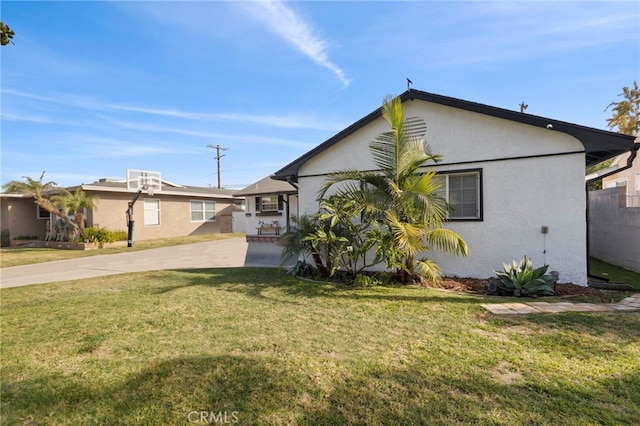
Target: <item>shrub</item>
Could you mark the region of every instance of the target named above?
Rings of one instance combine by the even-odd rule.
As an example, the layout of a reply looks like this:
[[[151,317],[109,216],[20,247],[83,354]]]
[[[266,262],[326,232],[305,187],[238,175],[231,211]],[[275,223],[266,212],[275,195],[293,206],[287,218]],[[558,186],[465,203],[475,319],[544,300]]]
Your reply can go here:
[[[0,239],[0,246],[3,247],[9,247],[10,245],[10,234],[8,229],[3,229],[1,230]]]
[[[520,297],[525,296],[535,297],[541,295],[554,295],[553,285],[554,285],[556,278],[551,275],[545,274],[548,268],[547,264],[534,270],[532,261],[525,256],[520,262],[512,261],[511,264],[503,264],[504,271],[494,271],[498,278],[496,283],[498,294]]]
[[[106,228],[97,228],[91,227],[85,229],[85,234],[87,241],[94,243],[106,243],[118,241],[122,241],[127,240],[127,232],[118,230],[115,231],[109,230]]]
[[[354,284],[360,286],[367,287],[378,286],[382,284],[382,282],[378,280],[375,276],[366,274],[365,273],[361,273],[361,274],[356,275],[353,281]]]

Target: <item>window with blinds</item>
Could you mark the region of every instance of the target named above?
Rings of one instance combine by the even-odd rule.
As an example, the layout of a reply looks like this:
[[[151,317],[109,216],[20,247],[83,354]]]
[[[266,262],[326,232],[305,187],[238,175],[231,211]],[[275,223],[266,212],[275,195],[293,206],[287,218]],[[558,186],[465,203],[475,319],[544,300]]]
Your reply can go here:
[[[284,210],[284,199],[282,195],[263,195],[265,196],[255,197],[256,211],[259,212],[275,212],[279,211]]]
[[[449,205],[450,209],[448,219],[453,220],[482,220],[481,207],[481,193],[480,189],[481,173],[480,169],[471,171],[444,173],[440,173],[434,178],[439,186],[438,195],[445,199]]]

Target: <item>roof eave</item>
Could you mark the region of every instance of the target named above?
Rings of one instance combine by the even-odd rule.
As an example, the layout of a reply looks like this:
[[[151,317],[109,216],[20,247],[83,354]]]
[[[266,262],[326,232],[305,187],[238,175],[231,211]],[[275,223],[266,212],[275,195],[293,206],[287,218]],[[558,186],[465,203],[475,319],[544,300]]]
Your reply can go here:
[[[400,95],[400,100],[404,102],[416,99],[509,120],[568,134],[579,140],[584,145],[586,156],[586,165],[592,165],[632,150],[635,137],[579,125],[539,116],[519,112],[421,91],[410,89]],[[308,160],[381,116],[382,107],[372,112],[276,172],[274,178],[278,180],[290,180],[297,181],[299,168]]]

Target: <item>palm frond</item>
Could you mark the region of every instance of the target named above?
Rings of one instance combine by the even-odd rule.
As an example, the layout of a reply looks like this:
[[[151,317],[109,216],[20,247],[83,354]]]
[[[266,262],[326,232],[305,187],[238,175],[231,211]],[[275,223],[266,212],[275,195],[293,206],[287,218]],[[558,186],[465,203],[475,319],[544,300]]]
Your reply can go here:
[[[429,245],[437,248],[442,251],[457,255],[466,256],[469,251],[468,247],[465,241],[454,231],[442,228],[430,229],[426,234],[426,239]]]
[[[408,256],[412,257],[414,256],[425,248],[423,241],[424,233],[424,229],[419,225],[402,221],[391,211],[386,211],[386,217],[387,219],[395,240],[397,247],[404,251]]]
[[[429,259],[421,259],[416,262],[415,268],[415,272],[421,276],[422,278],[431,283],[437,283],[442,277],[442,273],[440,268],[437,263]]]

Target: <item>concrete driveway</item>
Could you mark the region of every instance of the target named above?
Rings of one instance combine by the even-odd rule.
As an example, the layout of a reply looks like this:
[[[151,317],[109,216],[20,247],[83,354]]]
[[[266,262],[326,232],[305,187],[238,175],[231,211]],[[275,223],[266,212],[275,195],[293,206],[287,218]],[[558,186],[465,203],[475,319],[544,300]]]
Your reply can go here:
[[[247,243],[245,237],[235,238],[153,249],[106,255],[98,255],[80,258],[4,268],[0,269],[0,288],[7,288],[35,284],[47,283],[142,271],[177,269],[205,268],[240,267],[246,266],[277,267],[281,264],[280,257],[281,249],[276,243]],[[293,264],[290,260],[287,265]]]

